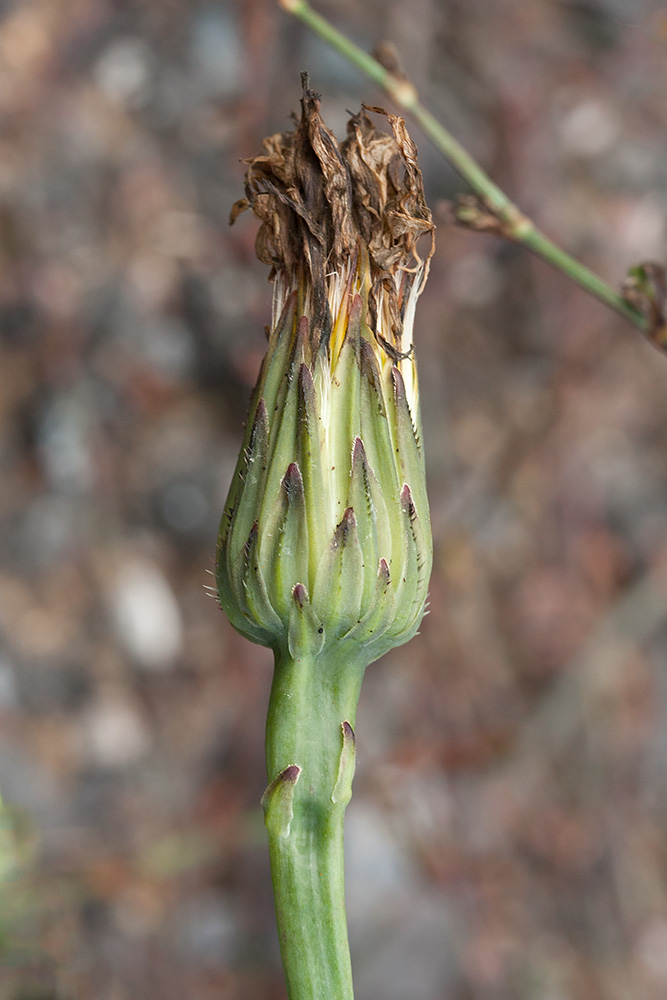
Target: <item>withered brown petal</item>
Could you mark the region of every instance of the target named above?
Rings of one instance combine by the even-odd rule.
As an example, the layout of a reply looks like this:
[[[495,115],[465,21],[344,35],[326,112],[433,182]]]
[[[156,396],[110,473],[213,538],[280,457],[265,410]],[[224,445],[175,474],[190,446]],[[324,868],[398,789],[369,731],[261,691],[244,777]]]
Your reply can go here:
[[[347,138],[340,145],[321,117],[319,96],[312,91],[304,73],[301,116],[294,129],[265,138],[261,155],[249,160],[245,178],[246,198],[234,205],[232,219],[249,206],[261,222],[256,242],[257,256],[271,267],[271,279],[283,272],[291,286],[310,289],[311,325],[321,344],[326,342],[332,326],[327,293],[327,276],[342,271],[359,252],[367,253],[371,280],[368,311],[375,326],[378,310],[375,298],[381,291],[389,313],[391,331],[385,330],[382,343],[399,350],[404,305],[417,274],[427,271],[433,249],[432,240],[423,260],[416,247],[421,237],[434,231],[432,216],[425,202],[422,177],[417,162],[417,152],[402,118],[378,108],[365,107],[349,121]],[[392,135],[378,131],[367,112],[382,114],[390,125]]]

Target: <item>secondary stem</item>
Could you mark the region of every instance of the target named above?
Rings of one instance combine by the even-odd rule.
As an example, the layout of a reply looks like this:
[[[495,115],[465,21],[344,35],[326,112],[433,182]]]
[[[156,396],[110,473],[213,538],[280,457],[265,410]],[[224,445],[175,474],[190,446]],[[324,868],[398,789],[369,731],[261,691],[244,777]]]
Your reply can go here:
[[[345,807],[350,796],[354,762],[354,723],[365,662],[338,662],[335,654],[297,659],[277,655],[267,721],[266,742],[267,769],[270,782],[264,800],[280,946],[290,1000],[354,1000],[344,900],[343,820]]]
[[[526,217],[451,134],[420,102],[417,91],[410,81],[395,75],[335,28],[312,8],[306,0],[279,0],[281,7],[294,15],[389,94],[396,103],[416,119],[437,148],[471,187],[493,211],[503,227],[503,235],[522,244],[573,280],[587,291],[612,308],[644,332],[649,328],[646,317],[626,301],[607,283],[556,245]]]

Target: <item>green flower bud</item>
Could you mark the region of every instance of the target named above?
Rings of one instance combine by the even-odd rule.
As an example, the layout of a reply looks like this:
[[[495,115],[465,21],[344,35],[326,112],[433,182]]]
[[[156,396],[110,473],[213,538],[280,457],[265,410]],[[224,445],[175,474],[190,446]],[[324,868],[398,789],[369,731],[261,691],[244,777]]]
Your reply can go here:
[[[251,161],[246,176],[246,198],[235,206],[232,218],[249,206],[262,221],[257,240],[258,257],[271,265],[275,284],[273,317],[267,352],[252,400],[246,434],[222,520],[217,554],[217,580],[220,602],[236,629],[248,638],[291,656],[316,655],[330,644],[343,642],[362,647],[368,663],[415,633],[424,614],[432,553],[420,427],[417,373],[411,341],[415,304],[424,284],[432,251],[433,224],[425,200],[415,149],[401,119],[387,114],[393,135],[378,132],[364,110],[349,122],[347,139],[339,146],[319,115],[319,99],[305,87],[300,122],[295,130],[265,139],[265,152]],[[417,251],[417,241],[425,233],[432,238],[424,260]]]

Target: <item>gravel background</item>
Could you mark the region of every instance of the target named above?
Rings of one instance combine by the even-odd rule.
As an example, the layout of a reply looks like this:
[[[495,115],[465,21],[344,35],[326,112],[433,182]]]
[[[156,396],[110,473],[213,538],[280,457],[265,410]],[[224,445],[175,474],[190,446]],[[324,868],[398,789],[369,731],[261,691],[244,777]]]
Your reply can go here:
[[[206,592],[217,528],[270,315],[270,287],[253,251],[255,223],[246,216],[229,230],[228,211],[242,189],[243,157],[257,153],[263,136],[286,127],[299,99],[299,70],[309,69],[328,123],[342,136],[349,107],[391,102],[267,0],[176,3],[171,0],[5,0],[0,5],[0,784],[0,997],[4,1000],[276,1000],[284,999],[259,799],[265,783],[262,745],[271,656],[237,637]],[[417,640],[369,669],[358,720],[359,764],[348,824],[349,910],[358,1000],[664,1000],[667,982],[667,361],[622,320],[518,247],[441,225],[431,277],[417,313],[417,338],[436,550],[430,613]],[[667,13],[660,2],[609,0],[341,0],[318,7],[366,48],[391,39],[428,105],[545,231],[615,286],[638,260],[667,257]],[[465,187],[414,127],[433,212]]]

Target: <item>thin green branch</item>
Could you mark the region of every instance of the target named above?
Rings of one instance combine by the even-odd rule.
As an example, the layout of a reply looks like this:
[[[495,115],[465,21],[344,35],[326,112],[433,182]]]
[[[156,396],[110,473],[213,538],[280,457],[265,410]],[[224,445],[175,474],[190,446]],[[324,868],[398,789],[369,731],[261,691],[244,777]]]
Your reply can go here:
[[[647,318],[597,275],[557,246],[533,224],[491,179],[471,156],[440,122],[421,104],[417,91],[410,81],[391,72],[334,27],[311,7],[307,0],[278,0],[281,7],[298,18],[327,43],[389,94],[396,104],[416,120],[434,144],[481,200],[470,219],[470,213],[460,213],[454,206],[454,219],[459,222],[467,223],[473,228],[490,230],[523,245],[569,277],[583,288],[616,311],[644,332],[649,328]],[[487,224],[481,221],[485,215]]]

